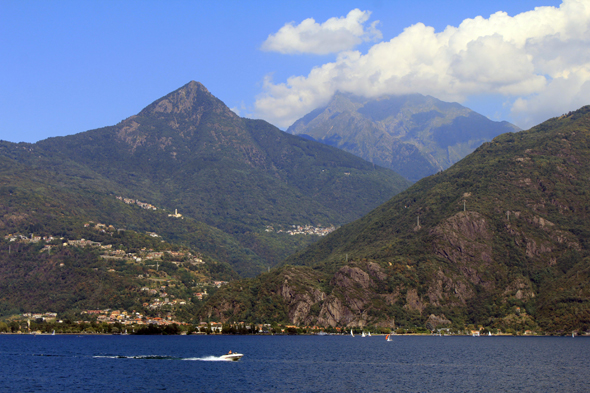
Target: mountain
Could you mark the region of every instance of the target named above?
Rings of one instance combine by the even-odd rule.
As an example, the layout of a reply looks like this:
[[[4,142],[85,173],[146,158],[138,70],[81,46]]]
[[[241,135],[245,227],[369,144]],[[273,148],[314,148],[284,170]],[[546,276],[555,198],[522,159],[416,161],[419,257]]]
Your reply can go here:
[[[149,105],[139,113],[115,125],[64,137],[51,138],[32,144],[0,143],[0,151],[4,166],[0,172],[8,189],[14,188],[14,192],[0,196],[0,204],[6,206],[5,225],[12,232],[29,230],[32,223],[39,228],[55,227],[59,217],[76,217],[77,221],[94,220],[141,232],[156,232],[167,241],[185,245],[210,256],[216,260],[230,263],[241,275],[252,276],[274,265],[293,252],[316,240],[317,236],[289,236],[285,231],[295,225],[325,228],[344,224],[358,218],[408,186],[409,182],[390,170],[381,168],[340,150],[288,134],[263,121],[240,118],[199,83],[193,81]],[[158,212],[130,210],[122,201],[123,197],[158,207]],[[168,217],[174,211],[183,216]]]
[[[298,135],[306,135],[316,140],[352,153],[378,165],[389,168],[411,180],[415,181],[449,167],[473,151],[482,144],[503,133],[519,131],[519,128],[507,122],[494,122],[475,112],[456,103],[447,103],[432,97],[417,94],[394,96],[386,96],[375,99],[368,99],[349,94],[337,93],[326,107],[314,110],[293,124],[286,132]]]
[[[484,144],[451,168],[423,179],[362,218],[343,227],[287,260],[285,266],[251,280],[235,282],[209,300],[201,312],[201,318],[245,320],[281,320],[289,323],[340,326],[429,327],[485,327],[510,332],[533,330],[563,333],[590,330],[590,231],[588,224],[590,211],[590,105],[561,117],[549,120],[527,131],[504,134]]]

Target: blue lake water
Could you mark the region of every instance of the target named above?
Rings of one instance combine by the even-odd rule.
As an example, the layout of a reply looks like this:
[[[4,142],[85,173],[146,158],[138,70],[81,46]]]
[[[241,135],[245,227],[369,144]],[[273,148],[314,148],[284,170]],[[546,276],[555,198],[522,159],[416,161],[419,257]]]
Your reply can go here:
[[[394,337],[392,342],[386,342],[383,336],[366,337],[328,336],[60,336],[0,335],[0,392],[135,392],[139,391],[202,392],[590,392],[590,339],[579,337]],[[218,356],[231,350],[246,355],[238,362],[219,361]]]

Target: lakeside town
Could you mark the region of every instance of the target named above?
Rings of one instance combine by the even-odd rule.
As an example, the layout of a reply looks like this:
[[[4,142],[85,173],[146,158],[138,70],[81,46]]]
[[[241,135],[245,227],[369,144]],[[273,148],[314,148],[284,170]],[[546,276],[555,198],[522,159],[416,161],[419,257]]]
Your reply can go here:
[[[431,330],[423,328],[406,329],[400,328],[368,327],[334,327],[282,324],[236,322],[232,323],[210,322],[191,323],[176,321],[169,317],[148,317],[138,312],[130,312],[119,310],[103,309],[105,310],[85,310],[79,313],[79,320],[61,320],[55,312],[35,313],[24,313],[7,321],[0,321],[0,334],[178,334],[182,335],[191,334],[221,335],[234,334],[287,335],[347,335],[364,337],[374,335],[410,336],[415,335],[455,335],[479,337],[488,336],[541,336],[545,333],[529,330],[515,332],[470,325],[461,329],[451,328],[443,328]],[[572,336],[589,336],[589,332],[576,332]]]

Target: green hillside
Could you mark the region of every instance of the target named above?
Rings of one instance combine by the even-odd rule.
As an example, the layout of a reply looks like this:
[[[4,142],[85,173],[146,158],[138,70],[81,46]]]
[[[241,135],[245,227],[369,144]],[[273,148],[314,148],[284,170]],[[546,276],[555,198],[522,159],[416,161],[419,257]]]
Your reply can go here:
[[[164,242],[160,238],[121,229],[106,224],[89,222],[84,225],[62,222],[66,226],[52,235],[27,234],[9,234],[0,244],[0,317],[26,312],[31,313],[57,312],[62,317],[86,310],[109,309],[136,310],[146,315],[158,315],[159,311],[145,305],[155,302],[155,294],[166,290],[170,296],[184,301],[183,307],[168,306],[168,311],[179,318],[190,319],[202,302],[194,296],[194,292],[201,292],[209,287],[213,289],[213,280],[231,280],[237,278],[237,274],[226,264],[217,262],[191,250]],[[49,227],[37,228],[42,232],[47,232]]]
[[[236,239],[220,230],[190,218],[177,219],[169,217],[169,212],[161,210],[146,210],[135,204],[130,205],[118,200],[117,196],[129,196],[129,191],[91,170],[63,157],[46,156],[33,145],[23,144],[16,145],[0,142],[0,150],[3,154],[0,158],[0,227],[4,234],[9,233],[35,234],[47,236],[66,232],[90,220],[113,223],[121,228],[142,232],[156,232],[171,243],[182,244],[206,254],[216,260],[226,262],[243,271],[259,271],[264,264],[259,256],[241,246]]]
[[[590,294],[587,286],[590,270],[590,233],[588,227],[590,210],[590,106],[548,121],[527,131],[501,135],[447,170],[422,180],[359,220],[347,225],[287,260],[287,265],[271,275],[258,277],[249,288],[241,282],[226,288],[205,306],[211,316],[223,319],[271,319],[273,312],[252,308],[265,303],[275,303],[282,312],[274,314],[291,323],[316,323],[335,326],[440,327],[485,327],[506,332],[523,332],[527,330],[562,332],[590,329]]]
[[[8,192],[0,195],[0,204],[6,211],[1,218],[7,231],[28,231],[31,225],[56,227],[62,217],[109,222],[116,226],[142,232],[157,232],[166,241],[187,246],[222,262],[228,262],[241,276],[254,276],[318,239],[317,235],[287,235],[287,229],[295,225],[318,229],[341,225],[360,217],[410,185],[401,176],[331,147],[284,133],[266,122],[240,118],[198,82],[192,82],[149,105],[139,113],[116,125],[65,137],[52,138],[33,144],[1,142],[0,147],[0,183]],[[124,204],[115,197],[133,199],[157,207],[155,212]],[[168,217],[176,211],[183,217]]]

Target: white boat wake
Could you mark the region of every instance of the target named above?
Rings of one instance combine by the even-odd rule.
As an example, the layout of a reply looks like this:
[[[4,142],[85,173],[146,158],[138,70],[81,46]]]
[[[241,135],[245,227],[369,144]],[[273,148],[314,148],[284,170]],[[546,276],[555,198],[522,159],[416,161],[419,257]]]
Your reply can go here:
[[[172,360],[193,361],[226,362],[230,362],[236,359],[227,358],[226,356],[211,356],[197,357],[181,358],[168,356],[154,355],[138,355],[134,356],[112,355],[97,355],[92,358],[113,359],[124,359],[147,360]]]
[[[169,357],[171,356],[151,355],[137,355],[133,356],[117,355],[98,355],[92,357],[94,358],[117,359],[128,359],[151,360],[178,360],[181,358]]]

